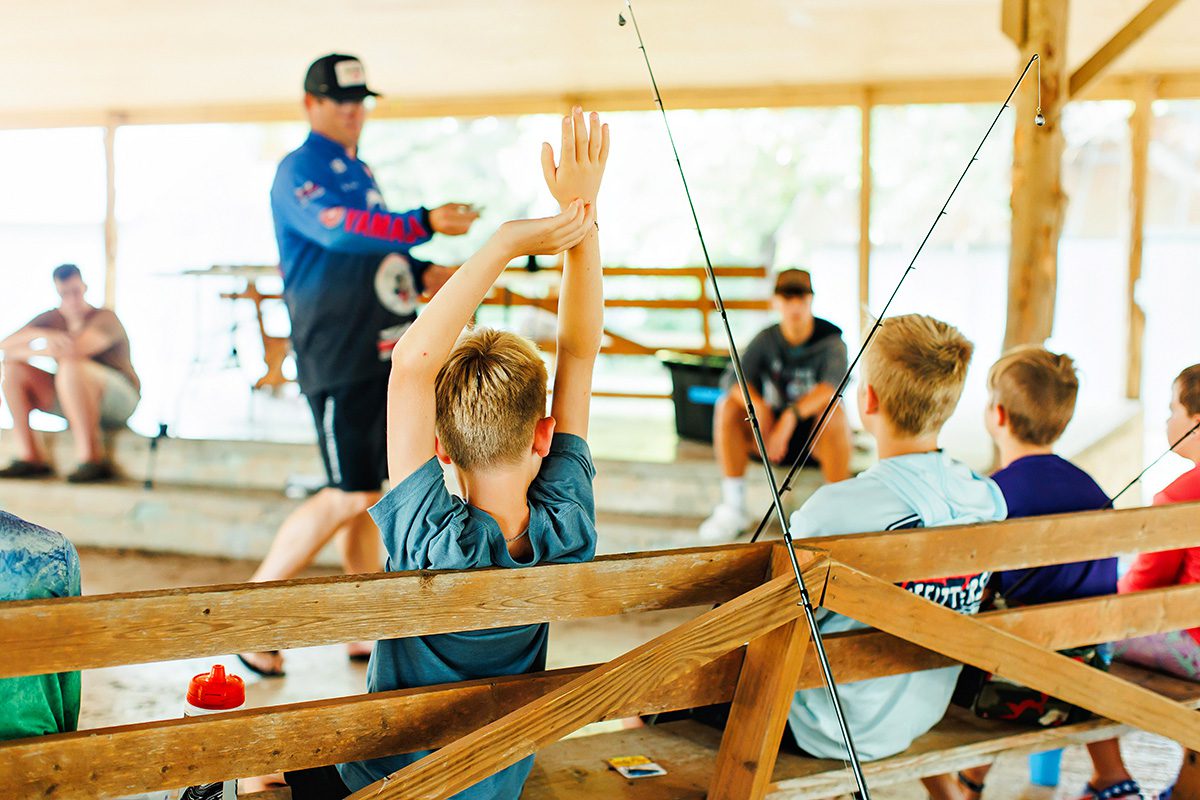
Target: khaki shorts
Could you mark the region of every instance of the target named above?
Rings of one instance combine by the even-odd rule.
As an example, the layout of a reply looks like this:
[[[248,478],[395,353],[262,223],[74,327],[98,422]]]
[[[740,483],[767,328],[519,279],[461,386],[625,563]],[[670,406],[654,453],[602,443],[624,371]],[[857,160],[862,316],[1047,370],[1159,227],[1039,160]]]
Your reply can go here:
[[[100,406],[100,425],[102,429],[116,429],[124,427],[140,400],[140,393],[122,372],[97,362],[89,360],[85,362],[85,368],[93,378],[100,381],[102,386]],[[66,417],[56,397],[55,401],[50,413]]]

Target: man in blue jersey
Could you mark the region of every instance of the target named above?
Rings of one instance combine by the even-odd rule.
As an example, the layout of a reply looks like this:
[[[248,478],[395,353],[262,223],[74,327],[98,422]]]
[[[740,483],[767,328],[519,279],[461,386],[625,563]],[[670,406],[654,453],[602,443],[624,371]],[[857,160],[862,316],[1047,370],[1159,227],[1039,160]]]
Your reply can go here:
[[[456,203],[398,213],[389,212],[370,169],[356,155],[367,112],[364,100],[378,95],[367,87],[362,63],[352,56],[331,54],[314,61],[306,75],[304,105],[312,130],[306,141],[281,162],[270,194],[300,387],[310,403],[329,485],[309,499],[286,518],[253,581],[281,580],[296,575],[334,535],[338,537],[347,573],[373,572],[381,569],[381,538],[366,510],[379,499],[381,484],[387,473],[385,430],[386,402],[391,348],[416,317],[418,297],[435,292],[447,280],[451,270],[410,256],[410,249],[431,239],[433,234],[462,235],[478,216],[470,206]],[[278,652],[240,654],[247,667],[266,675],[282,674],[282,659]],[[351,645],[351,658],[369,655],[369,644]]]

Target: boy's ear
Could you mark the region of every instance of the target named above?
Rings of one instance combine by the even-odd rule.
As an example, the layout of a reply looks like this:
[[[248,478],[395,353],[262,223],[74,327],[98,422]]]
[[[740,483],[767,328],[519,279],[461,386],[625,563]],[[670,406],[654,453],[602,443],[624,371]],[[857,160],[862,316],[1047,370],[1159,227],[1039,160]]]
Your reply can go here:
[[[534,439],[532,449],[539,457],[547,457],[553,437],[556,423],[555,419],[550,415],[539,420],[535,426]]]
[[[1007,412],[1004,406],[998,403],[993,406],[993,412],[995,415],[995,422],[998,427],[1007,427],[1009,420]]]
[[[873,415],[879,413],[879,399],[873,387],[868,382],[864,387],[862,395],[862,407],[861,409],[863,413]]]
[[[451,459],[450,457],[443,447],[439,437],[438,438],[435,433],[435,453],[438,459],[444,464],[451,465]]]

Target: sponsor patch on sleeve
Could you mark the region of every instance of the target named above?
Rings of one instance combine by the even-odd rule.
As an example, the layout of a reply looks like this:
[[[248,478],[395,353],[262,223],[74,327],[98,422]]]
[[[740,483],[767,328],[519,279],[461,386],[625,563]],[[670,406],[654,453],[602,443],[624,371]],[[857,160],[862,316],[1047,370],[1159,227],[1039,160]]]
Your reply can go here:
[[[322,210],[319,215],[319,220],[324,227],[332,229],[338,227],[342,222],[346,213],[345,207],[329,207]]]
[[[301,205],[306,205],[310,202],[322,196],[325,192],[324,188],[310,181],[307,181],[295,189],[295,195]]]

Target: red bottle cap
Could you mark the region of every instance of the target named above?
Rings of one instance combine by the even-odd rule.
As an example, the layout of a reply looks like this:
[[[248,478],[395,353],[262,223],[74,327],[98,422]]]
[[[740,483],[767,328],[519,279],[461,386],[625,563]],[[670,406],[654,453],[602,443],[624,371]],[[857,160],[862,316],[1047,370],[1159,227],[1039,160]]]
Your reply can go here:
[[[243,679],[236,675],[226,675],[224,665],[217,664],[212,667],[209,673],[196,675],[191,680],[187,693],[187,702],[193,706],[209,710],[233,710],[244,704],[245,698],[245,688]]]

